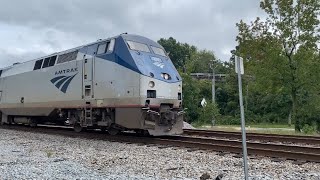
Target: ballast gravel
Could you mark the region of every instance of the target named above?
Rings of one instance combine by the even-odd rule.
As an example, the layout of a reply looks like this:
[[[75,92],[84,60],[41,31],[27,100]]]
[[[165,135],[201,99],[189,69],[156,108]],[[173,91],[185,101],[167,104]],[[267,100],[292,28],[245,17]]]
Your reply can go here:
[[[101,140],[93,140],[61,136],[4,129],[0,129],[0,179],[111,179],[197,179],[204,178],[216,179],[217,176],[222,179],[243,179],[242,159],[235,157],[231,154],[203,151],[193,151],[189,149],[182,149],[174,147],[167,148],[163,147],[120,143]],[[292,161],[275,162],[268,158],[258,158],[250,157],[249,164],[250,179],[258,180],[263,179],[309,179],[320,180],[320,164],[316,163],[307,163],[299,165]]]
[[[195,129],[192,125],[184,121],[183,124],[183,129]]]

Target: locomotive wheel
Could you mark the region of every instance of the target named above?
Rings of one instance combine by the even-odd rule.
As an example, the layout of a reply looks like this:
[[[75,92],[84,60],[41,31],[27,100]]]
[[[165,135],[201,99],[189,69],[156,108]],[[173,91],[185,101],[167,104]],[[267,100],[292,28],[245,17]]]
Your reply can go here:
[[[140,136],[149,136],[150,135],[148,131],[146,130],[135,130],[136,134],[138,134]]]
[[[33,122],[28,125],[31,127],[37,127],[37,123]]]
[[[10,125],[14,124],[13,123],[13,117],[11,116],[7,116],[8,120],[7,118],[8,121],[7,124]]]
[[[79,125],[81,124],[77,123],[76,123],[73,128],[75,132],[79,133],[80,132],[84,130],[84,128]]]
[[[4,125],[4,122],[2,120],[2,112],[0,112],[0,126]]]
[[[105,126],[101,126],[100,128],[101,132],[103,132],[107,131],[107,128]]]
[[[108,133],[111,135],[115,135],[119,133],[119,130],[112,127],[111,127],[108,129]]]
[[[29,127],[37,127],[37,121],[34,119],[32,119],[29,125],[31,126]]]

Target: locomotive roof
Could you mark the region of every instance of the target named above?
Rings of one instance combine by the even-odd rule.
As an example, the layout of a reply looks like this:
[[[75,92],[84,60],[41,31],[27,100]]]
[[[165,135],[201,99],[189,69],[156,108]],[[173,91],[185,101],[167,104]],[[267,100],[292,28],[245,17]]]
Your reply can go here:
[[[73,48],[57,52],[40,57],[32,59],[27,61],[14,63],[13,65],[1,68],[0,69],[1,70],[9,69],[16,66],[24,64],[28,62],[46,58],[52,56],[61,54],[71,51],[69,52],[74,51],[80,49],[84,47],[99,43],[103,41],[109,40],[113,38],[116,38],[120,36],[124,38],[126,40],[134,41],[143,43],[148,44],[153,46],[162,48],[159,44],[150,39],[139,35],[131,34],[121,34],[119,35],[104,39],[100,39],[95,42],[90,43]]]

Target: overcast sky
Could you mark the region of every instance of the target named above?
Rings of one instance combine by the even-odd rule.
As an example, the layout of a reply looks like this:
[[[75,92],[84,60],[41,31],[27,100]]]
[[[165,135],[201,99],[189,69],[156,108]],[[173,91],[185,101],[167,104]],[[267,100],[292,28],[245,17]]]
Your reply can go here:
[[[81,45],[101,39],[117,35],[126,32],[145,36],[156,41],[162,37],[166,38],[173,37],[179,41],[188,43],[196,46],[201,49],[213,50],[220,60],[229,60],[230,54],[230,50],[236,45],[235,38],[237,34],[237,27],[234,25],[242,19],[248,22],[253,20],[258,16],[264,16],[263,12],[259,9],[259,0],[144,0],[98,0],[92,0],[88,1],[80,0],[2,0],[0,8],[0,67],[7,66],[15,62],[23,62],[44,55]]]

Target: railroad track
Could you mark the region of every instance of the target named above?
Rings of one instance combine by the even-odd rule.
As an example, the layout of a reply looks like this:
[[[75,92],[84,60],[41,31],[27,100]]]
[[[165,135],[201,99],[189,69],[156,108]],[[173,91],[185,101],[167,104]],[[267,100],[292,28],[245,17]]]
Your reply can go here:
[[[104,132],[95,131],[91,131],[80,133],[76,133],[69,129],[51,128],[45,127],[41,127],[33,128],[22,126],[2,126],[1,128],[18,130],[23,131],[48,134],[78,138],[101,140],[105,140],[109,141],[118,142],[133,143],[147,145],[152,145],[168,147],[174,147],[191,148],[195,150],[205,150],[223,152],[228,152],[238,154],[242,154],[242,148],[241,141],[233,140],[227,140],[223,139],[219,140],[210,138],[182,136],[151,137],[142,137],[138,136],[133,133],[128,133],[122,134],[115,136],[111,136]],[[316,162],[320,163],[320,148],[312,147],[308,147],[288,145],[273,144],[261,143],[248,143],[248,153],[249,155],[273,157],[285,160],[286,159],[302,161]]]
[[[256,140],[260,141],[277,142],[297,143],[298,144],[307,144],[320,145],[320,136],[304,136],[284,135],[268,134],[250,133],[246,133],[247,140]],[[222,138],[233,139],[241,139],[241,132],[230,132],[222,131],[202,130],[188,129],[184,129],[184,134],[187,135],[197,136],[210,137]]]
[[[266,156],[286,160],[284,159],[293,160],[316,162],[320,163],[320,148],[316,147],[309,147],[294,145],[275,144],[265,143],[257,143],[247,142],[247,150],[249,155]],[[169,139],[171,145],[177,145],[190,148],[219,151],[228,152],[239,154],[242,154],[242,142],[238,140],[234,140],[216,139],[199,137],[177,136],[167,137],[163,139]]]

